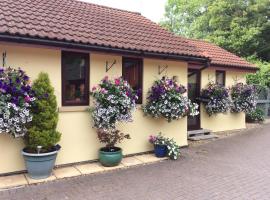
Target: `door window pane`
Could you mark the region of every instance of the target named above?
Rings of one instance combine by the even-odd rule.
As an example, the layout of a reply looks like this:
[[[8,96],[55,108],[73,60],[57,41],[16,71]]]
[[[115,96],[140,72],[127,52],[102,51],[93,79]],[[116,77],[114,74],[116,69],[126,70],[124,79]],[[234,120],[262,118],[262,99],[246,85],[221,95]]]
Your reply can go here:
[[[63,105],[88,105],[89,103],[89,90],[88,92],[89,84],[89,54],[82,53],[66,52],[62,52],[62,87],[63,94],[62,95],[62,99]]]
[[[188,71],[188,98],[194,103],[198,103],[196,104],[200,105],[200,101],[199,103],[198,98],[200,95],[200,70],[190,69]],[[188,130],[195,130],[200,128],[200,115],[195,115],[197,116],[188,116]]]
[[[142,102],[142,61],[141,59],[129,58],[123,58],[123,77],[131,86],[136,92],[137,90],[138,97],[139,97],[136,103],[141,104]]]

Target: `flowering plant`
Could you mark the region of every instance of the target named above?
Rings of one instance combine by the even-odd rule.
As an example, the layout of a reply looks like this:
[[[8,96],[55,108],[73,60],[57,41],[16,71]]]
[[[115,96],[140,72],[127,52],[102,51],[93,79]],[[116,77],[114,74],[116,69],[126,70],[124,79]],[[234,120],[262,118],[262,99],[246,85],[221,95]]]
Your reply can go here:
[[[161,80],[156,80],[151,88],[148,93],[147,102],[145,106],[143,106],[143,110],[145,114],[156,118],[163,117],[169,122],[173,120],[176,120],[185,116],[189,114],[189,115],[194,116],[198,114],[198,105],[190,101],[187,97],[183,95],[186,91],[185,87],[177,83],[175,79],[172,79],[164,76]]]
[[[224,86],[217,84],[213,83],[209,83],[205,89],[202,89],[200,98],[202,103],[204,104],[206,111],[208,114],[210,116],[217,113],[226,113],[230,108],[231,102],[229,96],[229,90],[224,87]]]
[[[256,91],[255,87],[252,85],[248,85],[241,83],[237,83],[231,87],[231,94],[232,102],[231,111],[234,112],[243,112],[248,113],[255,110],[257,102],[257,98]]]
[[[168,138],[164,137],[160,132],[157,136],[153,135],[150,135],[149,138],[149,142],[154,145],[166,145],[167,149],[167,156],[174,160],[178,159],[180,155],[180,148],[173,139]]]
[[[153,135],[150,135],[149,138],[149,142],[154,145],[166,145],[166,141],[167,141],[165,137],[161,135],[161,134],[160,132],[157,136]]]
[[[180,148],[173,139],[167,139],[167,147],[168,151],[167,153],[169,157],[173,160],[175,160],[179,158],[180,154]]]
[[[25,72],[20,69],[15,69],[8,67],[10,68],[0,68],[0,133],[7,133],[12,135],[16,137],[24,136],[27,131],[26,125],[32,121],[32,115],[30,109],[33,104],[35,100],[34,93],[29,83],[29,77],[25,73]]]
[[[259,108],[257,108],[252,111],[246,114],[246,121],[249,122],[263,122],[265,119],[265,114],[263,110]]]
[[[95,98],[94,106],[90,109],[94,124],[94,127],[98,129],[98,137],[101,143],[105,143],[109,146],[114,146],[116,142],[120,142],[125,138],[129,138],[129,135],[123,135],[118,131],[116,131],[116,122],[128,122],[132,121],[132,110],[134,110],[136,106],[135,102],[138,97],[130,86],[126,81],[121,78],[117,78],[113,80],[109,80],[107,76],[105,76],[97,87],[93,87],[90,94]],[[110,142],[114,140],[115,142]]]

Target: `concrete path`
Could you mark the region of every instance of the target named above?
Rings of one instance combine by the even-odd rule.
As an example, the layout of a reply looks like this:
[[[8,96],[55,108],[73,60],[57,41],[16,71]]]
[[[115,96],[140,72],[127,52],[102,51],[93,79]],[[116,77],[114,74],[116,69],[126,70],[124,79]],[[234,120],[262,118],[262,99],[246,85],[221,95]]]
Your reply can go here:
[[[109,172],[55,181],[43,184],[27,186],[27,187],[0,192],[0,200],[93,200],[172,200],[176,199],[193,200],[199,199],[206,200],[240,199],[241,200],[270,200],[270,124],[246,131],[244,134],[226,138],[195,147],[183,150],[182,157],[177,161],[168,161]]]

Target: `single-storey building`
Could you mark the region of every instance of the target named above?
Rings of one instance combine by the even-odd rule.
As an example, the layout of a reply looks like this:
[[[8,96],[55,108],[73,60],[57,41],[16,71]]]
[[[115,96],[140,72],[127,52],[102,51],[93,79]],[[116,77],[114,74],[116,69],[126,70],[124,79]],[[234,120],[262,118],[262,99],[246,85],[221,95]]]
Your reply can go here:
[[[97,159],[97,154],[100,144],[96,135],[96,130],[92,128],[91,119],[87,109],[93,100],[89,96],[89,90],[95,85],[106,75],[110,77],[123,76],[131,85],[135,89],[141,89],[141,97],[138,103],[138,109],[133,113],[134,122],[119,125],[122,131],[130,134],[131,139],[125,141],[120,145],[123,149],[125,155],[149,151],[152,147],[148,142],[148,135],[160,132],[169,137],[173,137],[182,146],[187,146],[187,130],[206,128],[215,131],[220,131],[245,128],[245,117],[244,113],[234,114],[230,113],[209,117],[201,106],[201,114],[194,118],[185,118],[169,123],[162,119],[157,120],[144,116],[140,107],[146,100],[146,95],[154,80],[165,75],[176,76],[179,82],[186,86],[191,85],[196,89],[188,91],[190,97],[195,101],[199,91],[211,80],[230,86],[237,81],[245,82],[245,74],[256,71],[256,67],[251,64],[221,48],[207,42],[179,37],[167,31],[138,13],[121,10],[74,0],[40,0],[36,1],[26,0],[1,0],[0,5],[0,47],[1,59],[3,66],[20,67],[34,80],[40,72],[48,72],[57,97],[59,112],[58,130],[62,133],[61,144],[62,148],[57,159],[57,165],[88,161]],[[24,145],[21,139],[15,139],[3,133],[0,137],[1,163],[0,168],[0,174],[25,170],[23,159],[20,152]],[[84,95],[77,96],[78,92]]]

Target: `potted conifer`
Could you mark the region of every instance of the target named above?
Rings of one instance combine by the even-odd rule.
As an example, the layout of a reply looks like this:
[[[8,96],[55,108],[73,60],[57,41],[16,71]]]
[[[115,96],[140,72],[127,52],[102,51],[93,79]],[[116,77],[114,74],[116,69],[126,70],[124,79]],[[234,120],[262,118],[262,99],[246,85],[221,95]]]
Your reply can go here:
[[[57,107],[56,97],[54,94],[54,89],[51,85],[48,74],[44,73],[40,73],[37,79],[33,82],[32,88],[37,98],[34,105],[32,108],[33,119],[24,138],[25,140],[26,147],[22,150],[22,154],[25,160],[26,166],[28,173],[31,178],[36,179],[46,178],[50,176],[55,163],[56,157],[60,147],[57,143],[59,142],[61,135],[56,129],[58,120],[58,116]]]

